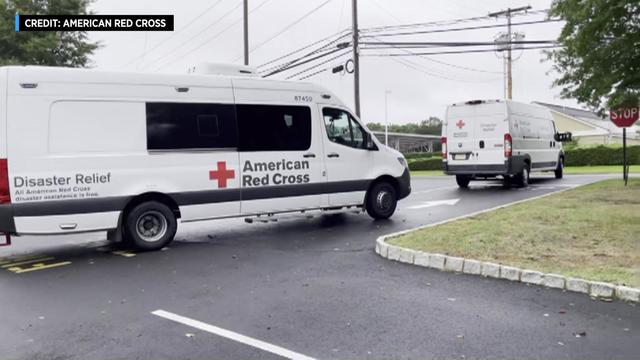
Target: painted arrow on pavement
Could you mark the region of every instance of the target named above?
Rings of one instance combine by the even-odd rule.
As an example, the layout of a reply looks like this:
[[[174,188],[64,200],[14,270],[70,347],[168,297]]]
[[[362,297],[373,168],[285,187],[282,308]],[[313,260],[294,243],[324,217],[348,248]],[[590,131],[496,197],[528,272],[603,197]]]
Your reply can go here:
[[[421,204],[408,207],[408,209],[421,209],[438,206],[443,205],[447,205],[451,206],[456,205],[459,201],[461,199],[449,199],[447,200],[428,201]]]

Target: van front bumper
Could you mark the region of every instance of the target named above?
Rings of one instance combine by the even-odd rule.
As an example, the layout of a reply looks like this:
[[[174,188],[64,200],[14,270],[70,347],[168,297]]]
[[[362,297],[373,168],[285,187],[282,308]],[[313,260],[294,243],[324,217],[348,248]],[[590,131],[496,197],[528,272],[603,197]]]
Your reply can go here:
[[[396,178],[398,182],[399,193],[398,196],[398,200],[405,198],[409,196],[411,192],[411,184],[410,173],[408,168],[406,168],[401,176]]]

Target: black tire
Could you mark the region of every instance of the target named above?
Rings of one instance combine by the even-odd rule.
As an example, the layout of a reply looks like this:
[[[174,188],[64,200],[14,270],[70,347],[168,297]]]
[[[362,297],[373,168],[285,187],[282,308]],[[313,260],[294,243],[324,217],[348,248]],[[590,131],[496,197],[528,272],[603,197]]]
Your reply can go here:
[[[563,178],[564,160],[561,156],[559,159],[557,167],[554,172],[555,174],[555,178],[557,179],[561,179]]]
[[[524,188],[528,187],[529,183],[530,175],[530,171],[529,167],[526,163],[520,172],[515,176],[515,180],[518,187]]]
[[[512,185],[513,179],[509,176],[504,175],[506,176],[503,177],[502,184],[503,189],[510,189]]]
[[[459,187],[465,189],[469,187],[469,184],[471,180],[471,176],[465,175],[456,175],[456,181]]]
[[[365,205],[367,213],[374,219],[378,220],[382,219],[386,219],[392,216],[396,209],[398,199],[396,190],[392,184],[384,181],[374,184],[373,187],[368,192]]]
[[[125,214],[123,226],[123,232],[124,238],[128,245],[132,246],[141,251],[147,251],[158,250],[164,247],[173,240],[177,229],[177,223],[175,215],[169,207],[162,203],[155,201],[147,201],[136,206]]]

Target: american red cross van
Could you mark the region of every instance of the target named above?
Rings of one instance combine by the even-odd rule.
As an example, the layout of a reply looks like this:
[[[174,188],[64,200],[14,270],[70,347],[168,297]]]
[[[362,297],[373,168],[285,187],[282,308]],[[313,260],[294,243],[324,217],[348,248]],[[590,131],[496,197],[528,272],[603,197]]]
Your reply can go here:
[[[455,175],[458,185],[463,188],[468,187],[470,181],[502,177],[507,186],[514,182],[520,186],[528,186],[530,171],[553,171],[556,178],[562,178],[565,156],[561,142],[571,140],[571,133],[557,133],[550,111],[542,106],[506,100],[475,100],[451,105],[447,109],[442,131],[442,151],[445,174]]]
[[[0,231],[9,234],[55,234],[106,230],[110,239],[122,239],[143,250],[162,248],[173,239],[179,222],[306,211],[318,211],[360,208],[376,219],[388,218],[394,213],[397,201],[410,194],[410,178],[406,162],[401,154],[379,143],[345,105],[329,92],[312,84],[261,79],[245,67],[204,65],[192,68],[191,73],[183,75],[103,72],[92,70],[42,67],[0,67]]]

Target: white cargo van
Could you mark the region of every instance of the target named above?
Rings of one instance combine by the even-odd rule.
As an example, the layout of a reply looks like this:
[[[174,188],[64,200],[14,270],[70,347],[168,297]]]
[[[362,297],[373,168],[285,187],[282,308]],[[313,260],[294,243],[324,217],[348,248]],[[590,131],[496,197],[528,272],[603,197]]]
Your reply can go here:
[[[115,73],[88,70],[23,66],[0,68],[0,231],[10,234],[55,234],[107,230],[111,239],[124,239],[140,249],[160,249],[174,238],[178,222],[308,211],[364,208],[374,219],[388,218],[394,213],[397,201],[410,194],[410,179],[406,161],[400,153],[380,144],[342,102],[326,90],[309,83],[264,80],[245,67],[194,67],[190,74],[174,75]]]
[[[445,174],[454,175],[460,188],[466,188],[471,180],[487,179],[502,177],[506,185],[514,182],[520,186],[528,186],[530,171],[554,171],[556,179],[563,177],[564,156],[562,142],[571,140],[571,133],[558,134],[549,109],[537,105],[501,100],[475,100],[451,105],[447,109],[442,131],[442,152]]]

